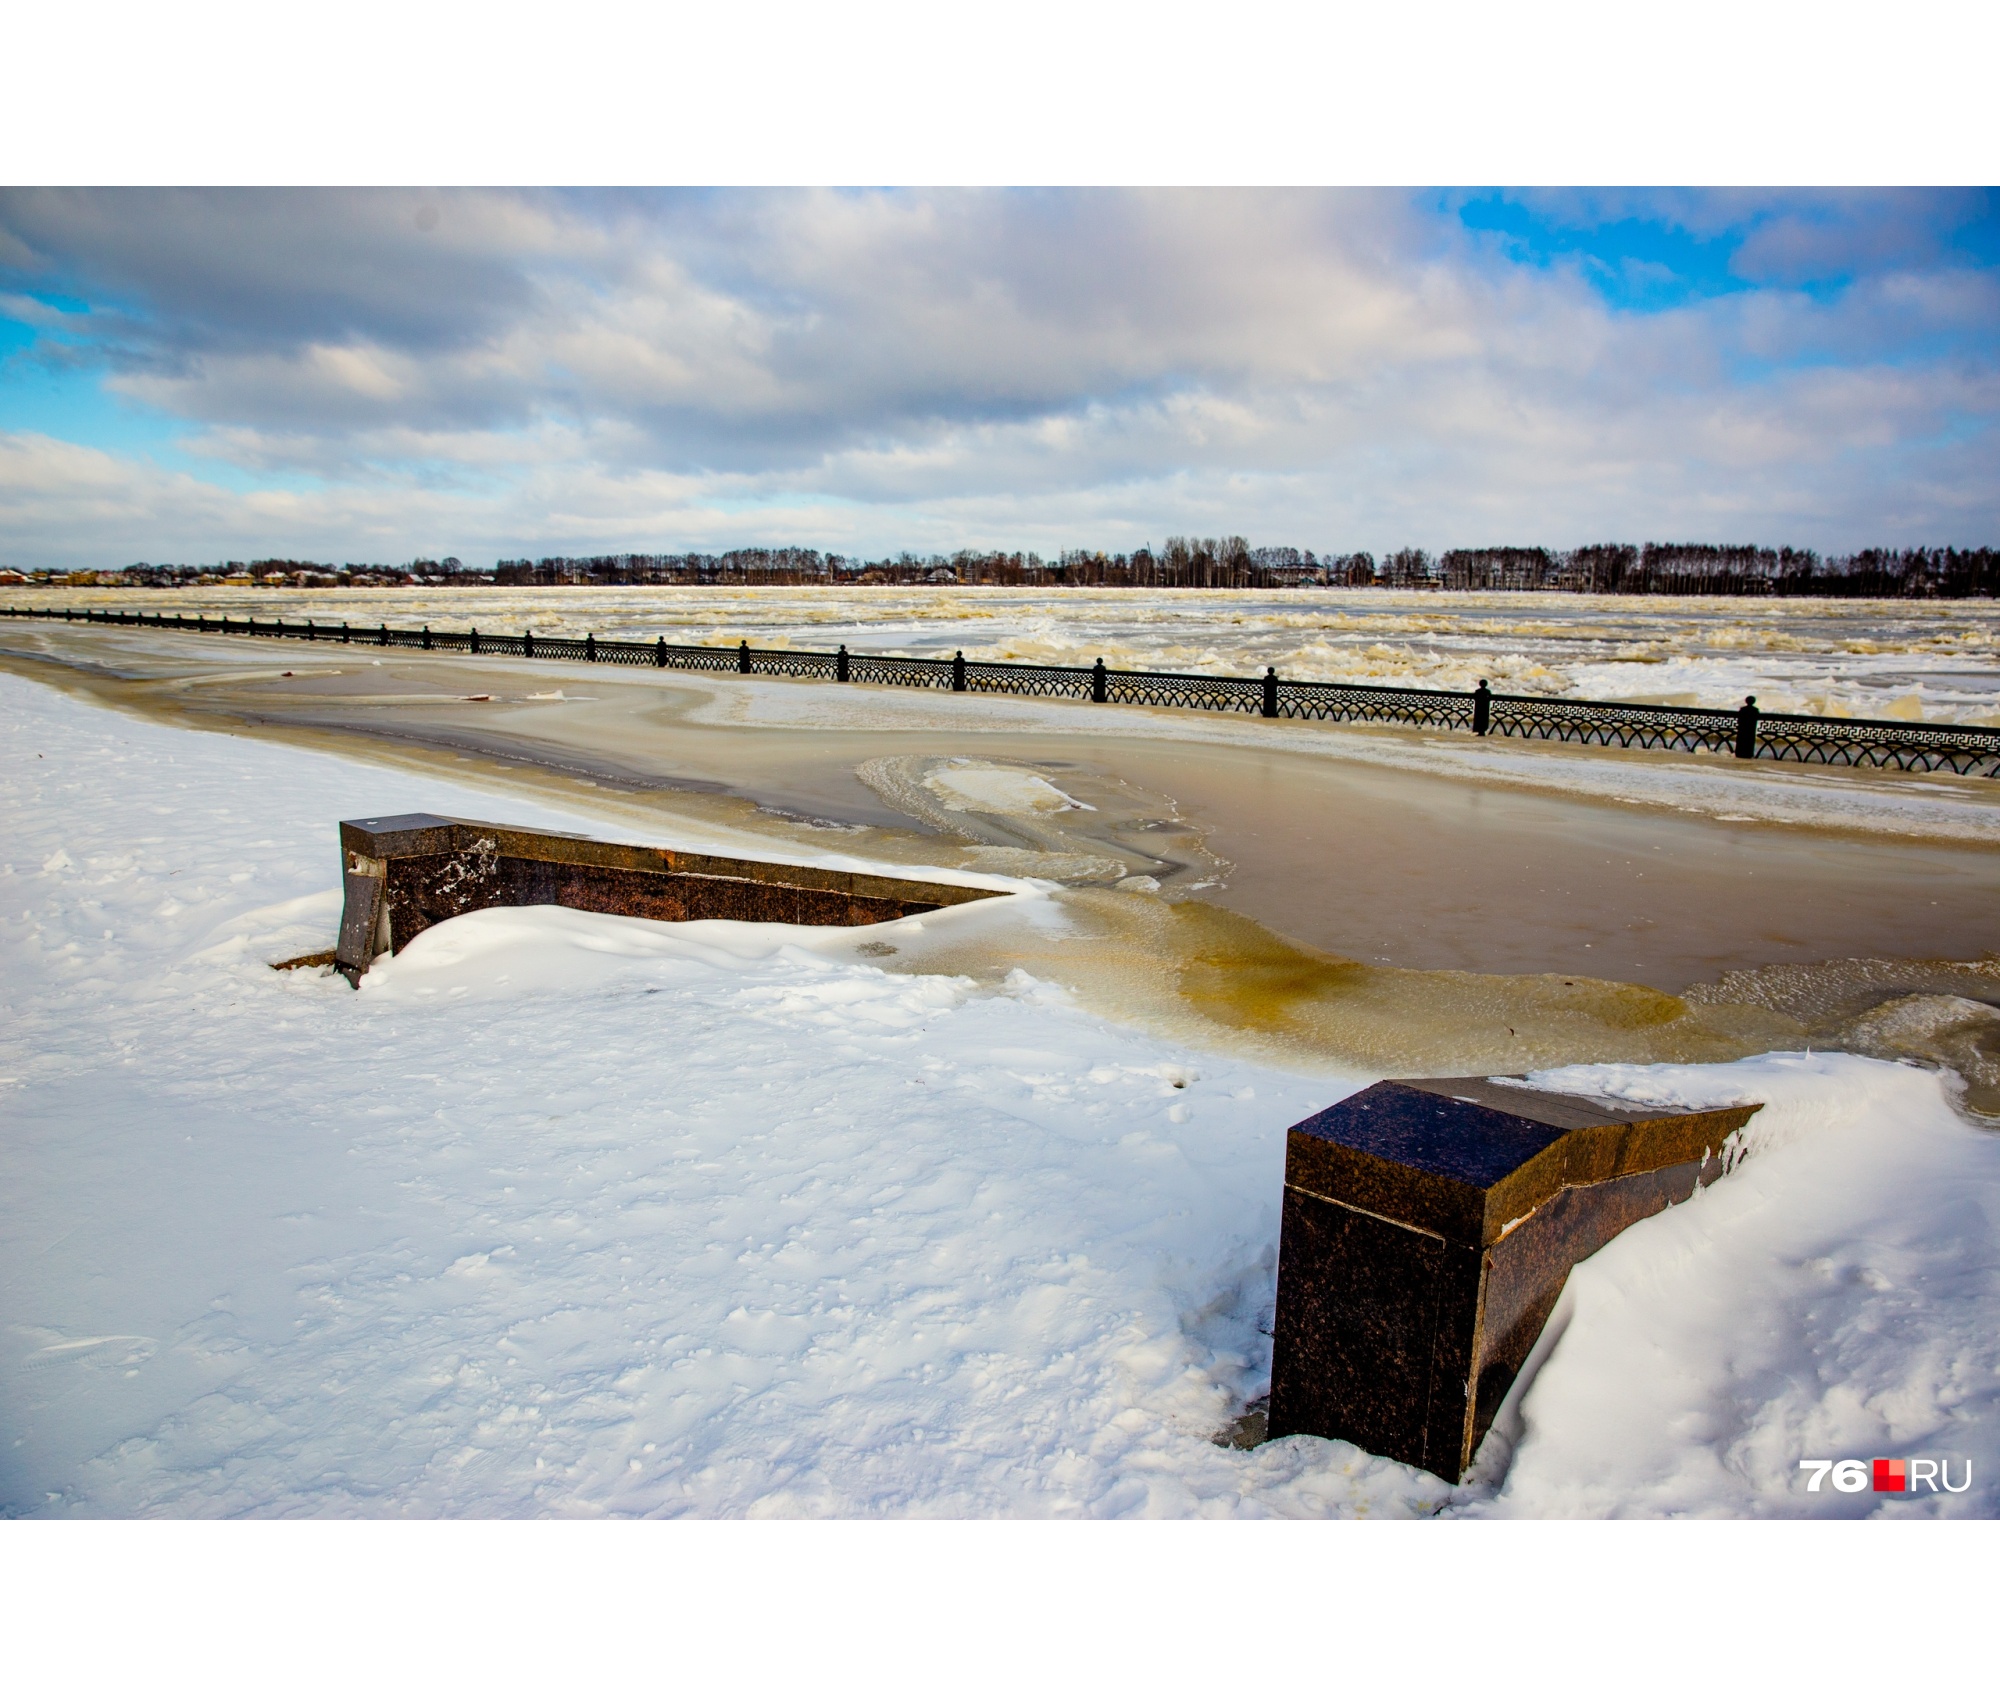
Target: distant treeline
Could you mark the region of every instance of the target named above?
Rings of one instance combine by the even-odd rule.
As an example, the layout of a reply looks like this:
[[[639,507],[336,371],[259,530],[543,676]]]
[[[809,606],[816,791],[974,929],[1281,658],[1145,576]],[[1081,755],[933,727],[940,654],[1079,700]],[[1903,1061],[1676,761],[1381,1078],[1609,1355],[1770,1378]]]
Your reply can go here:
[[[1399,553],[1388,561],[1387,584],[1473,589],[1552,589],[1614,594],[1700,594],[1782,596],[1947,598],[2000,595],[2000,552],[1990,548],[1872,548],[1841,557],[1792,548],[1647,543],[1644,547],[1605,543],[1557,553],[1538,548],[1492,548],[1448,551],[1432,565],[1419,553]]]
[[[1576,592],[1879,597],[2000,596],[2000,550],[1943,548],[1873,549],[1836,557],[1798,549],[1690,544],[1592,545],[1569,551],[1512,547],[1451,550],[1438,557],[1411,547],[1378,560],[1370,553],[1320,554],[1291,547],[1251,547],[1240,535],[1221,539],[1169,538],[1163,547],[1124,554],[1072,551],[1047,561],[1033,553],[960,553],[862,561],[799,548],[721,553],[501,560],[493,577],[498,584],[918,584],[1256,589],[1305,585],[1478,590],[1551,590]]]
[[[137,563],[116,571],[0,570],[0,579],[61,584],[166,586],[220,584],[297,585],[880,585],[951,584],[995,586],[1238,589],[1326,586],[1642,594],[1937,598],[2000,597],[2000,552],[1990,548],[1875,548],[1840,556],[1787,548],[1693,544],[1597,544],[1566,551],[1521,547],[1455,548],[1438,556],[1410,547],[1378,560],[1369,552],[1319,554],[1291,547],[1251,547],[1243,537],[1176,538],[1126,554],[1072,550],[1047,559],[1033,552],[848,557],[800,547],[695,553],[501,559],[491,571],[468,567],[455,558],[390,565],[271,559],[198,566]]]
[[[1289,547],[1251,547],[1241,536],[1219,539],[1170,538],[1157,553],[1149,547],[1125,555],[1076,550],[1048,559],[1032,552],[977,552],[870,559],[832,555],[802,548],[741,550],[724,553],[500,561],[494,575],[498,584],[598,583],[799,584],[842,582],[857,584],[951,584],[1018,586],[1115,586],[1185,588],[1247,588],[1313,584],[1373,584],[1373,559],[1366,555],[1327,558]]]
[[[402,565],[351,563],[340,565],[307,560],[277,558],[207,564],[156,564],[142,561],[116,570],[0,569],[0,582],[64,585],[118,585],[162,588],[198,585],[378,586],[383,585],[492,585],[494,571],[467,567],[453,556],[440,561],[419,559]]]

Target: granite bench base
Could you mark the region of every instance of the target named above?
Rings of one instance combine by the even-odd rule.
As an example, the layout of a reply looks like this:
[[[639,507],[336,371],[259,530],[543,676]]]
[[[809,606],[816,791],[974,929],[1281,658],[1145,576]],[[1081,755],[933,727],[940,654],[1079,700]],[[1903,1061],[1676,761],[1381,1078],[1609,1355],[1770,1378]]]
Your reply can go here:
[[[997,891],[810,867],[731,859],[423,814],[341,822],[344,910],[333,964],[354,985],[378,953],[401,953],[418,934],[444,920],[487,907],[544,905],[667,921],[722,919],[802,925],[853,926],[877,924],[1001,894]]]
[[[1723,1173],[1727,1143],[1758,1108],[1664,1109],[1467,1077],[1383,1081],[1297,1124],[1288,1135],[1268,1432],[1341,1438],[1457,1482],[1467,1467],[1552,1310],[1571,1267],[1632,1224],[1684,1199]]]

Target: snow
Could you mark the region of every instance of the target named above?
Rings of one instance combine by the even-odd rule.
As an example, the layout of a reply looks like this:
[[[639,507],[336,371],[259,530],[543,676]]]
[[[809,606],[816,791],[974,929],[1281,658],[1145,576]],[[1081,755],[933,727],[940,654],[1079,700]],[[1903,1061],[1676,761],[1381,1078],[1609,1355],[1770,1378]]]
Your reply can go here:
[[[926,785],[948,805],[964,810],[1035,816],[1070,810],[1094,810],[1032,771],[984,762],[960,759],[947,764],[926,778]]]
[[[1568,1068],[1531,1076],[1550,1088],[1607,1092],[1641,1101],[1759,1101],[1767,1106],[1751,1125],[1739,1171],[1690,1203],[1635,1226],[1577,1269],[1540,1348],[1547,1357],[1519,1406],[1526,1433],[1498,1499],[1482,1511],[1541,1515],[1992,1516],[2000,1506],[1990,1469],[2000,1444],[2000,1267],[1996,1267],[2000,1138],[1954,1113],[1943,1080],[1898,1063],[1795,1053],[1707,1067]],[[1969,1457],[1983,1478],[1964,1496],[1804,1494],[1795,1467],[1805,1457]]]
[[[857,931],[627,921],[539,908],[479,913],[433,930],[350,992],[341,980],[265,964],[332,941],[337,819],[422,809],[620,835],[620,826],[317,752],[145,723],[0,676],[13,761],[0,776],[0,1370],[0,1509],[19,1515],[571,1514],[1520,1515],[1650,1512],[1993,1514],[1990,1480],[1940,1499],[1803,1494],[1798,1457],[1933,1453],[1993,1462],[2000,1146],[1953,1110],[1944,1080],[1909,1066],[1837,1056],[1771,1057],[1716,1067],[1592,1066],[1536,1078],[1640,1099],[1765,1100],[1738,1170],[1694,1201],[1633,1229],[1576,1271],[1538,1373],[1472,1482],[1460,1490],[1342,1443],[1292,1438],[1240,1453],[1210,1439],[1265,1382],[1284,1128],[1360,1083],[1336,1063],[1314,1077],[1198,1051],[1101,1020],[1022,972],[990,982],[902,975],[862,951],[950,915]],[[1031,884],[984,907],[1046,906]]]

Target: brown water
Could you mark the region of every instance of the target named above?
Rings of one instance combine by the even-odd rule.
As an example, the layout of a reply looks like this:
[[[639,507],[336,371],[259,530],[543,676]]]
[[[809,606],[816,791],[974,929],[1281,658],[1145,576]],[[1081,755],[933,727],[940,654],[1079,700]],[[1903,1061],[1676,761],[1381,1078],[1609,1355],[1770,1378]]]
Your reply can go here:
[[[1017,967],[1068,986],[1095,1009],[1218,1045],[1393,1071],[1496,1071],[1578,1060],[1715,1059],[1828,1035],[1829,1018],[1740,978],[1757,968],[1863,962],[1901,969],[1875,978],[1869,1011],[1915,993],[1976,1004],[1992,999],[1965,968],[2000,955],[2000,845],[1750,823],[1285,749],[1236,719],[1229,744],[1189,738],[1183,713],[1093,733],[1087,706],[1061,727],[1007,726],[1007,708],[874,690],[841,689],[842,705],[882,711],[878,727],[828,727],[823,690],[759,683],[758,721],[742,716],[735,683],[603,668],[8,624],[0,662],[147,715],[321,745],[590,805],[663,840],[691,822],[881,860],[1054,878],[1067,886],[1057,929],[1007,924],[926,934],[883,964],[993,978]],[[1875,1019],[1878,1053],[1956,1026],[1980,1050],[1977,1011],[1923,1009]]]

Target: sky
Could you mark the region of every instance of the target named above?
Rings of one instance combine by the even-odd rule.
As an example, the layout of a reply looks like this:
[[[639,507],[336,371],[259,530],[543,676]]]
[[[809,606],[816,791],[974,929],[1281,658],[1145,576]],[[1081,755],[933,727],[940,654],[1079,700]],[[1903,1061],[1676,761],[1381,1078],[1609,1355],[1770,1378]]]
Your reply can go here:
[[[2000,544],[2000,195],[1987,191],[183,191],[0,191],[0,563],[78,567],[282,556],[377,562],[796,544],[849,553],[1132,548],[1182,532],[1332,552],[1656,539],[1813,546]]]

